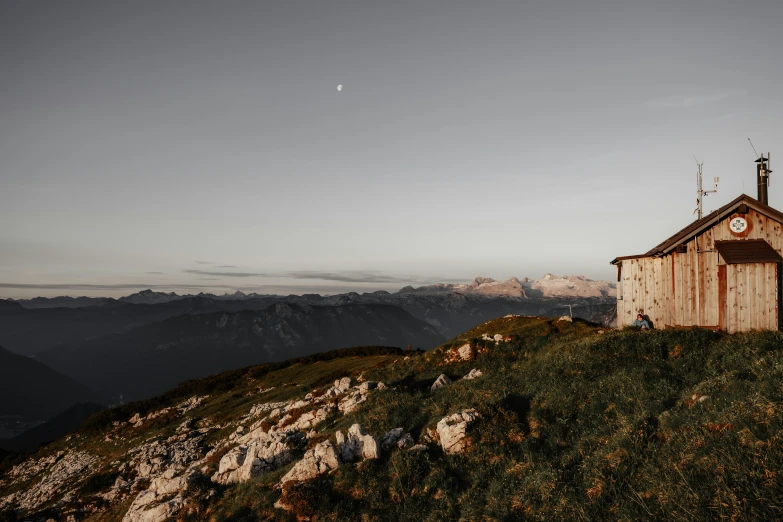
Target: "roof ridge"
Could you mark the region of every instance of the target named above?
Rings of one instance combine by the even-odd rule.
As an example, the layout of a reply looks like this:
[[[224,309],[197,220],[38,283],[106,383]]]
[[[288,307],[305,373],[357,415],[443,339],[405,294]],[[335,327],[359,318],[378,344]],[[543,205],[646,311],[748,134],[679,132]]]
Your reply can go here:
[[[783,213],[769,206],[762,203],[748,195],[743,193],[725,205],[685,227],[647,252],[641,255],[617,257],[610,263],[613,264],[623,259],[650,257],[666,253],[674,247],[693,236],[697,235],[723,217],[727,213],[744,202],[759,212],[780,222],[783,224]]]

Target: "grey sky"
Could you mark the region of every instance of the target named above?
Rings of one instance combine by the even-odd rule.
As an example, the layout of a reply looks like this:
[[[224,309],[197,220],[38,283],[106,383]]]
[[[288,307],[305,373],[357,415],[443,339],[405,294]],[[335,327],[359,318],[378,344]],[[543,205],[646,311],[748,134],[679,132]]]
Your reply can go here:
[[[757,148],[783,159],[783,73],[778,62],[783,43],[782,2],[555,2],[363,1],[261,2],[0,2],[0,284],[0,297],[71,294],[122,295],[135,285],[169,289],[311,291],[396,289],[409,282],[572,273],[611,279],[610,258],[647,250],[691,221],[695,198],[693,154],[704,162],[705,177],[721,176],[720,192],[705,199],[708,211],[744,192],[755,195],[753,154],[745,138],[752,137]],[[783,209],[783,185],[772,174],[771,204]]]

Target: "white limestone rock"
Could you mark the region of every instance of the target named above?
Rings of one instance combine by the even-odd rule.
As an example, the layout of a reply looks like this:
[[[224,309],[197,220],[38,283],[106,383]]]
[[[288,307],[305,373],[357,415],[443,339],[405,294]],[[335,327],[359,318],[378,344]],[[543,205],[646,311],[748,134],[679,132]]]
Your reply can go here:
[[[470,360],[473,356],[473,351],[470,344],[467,343],[457,348],[457,352],[459,356],[462,360]]]
[[[358,458],[367,459],[375,459],[380,458],[380,446],[377,440],[366,432],[359,424],[354,424],[349,429],[346,436],[340,430],[335,433],[338,448],[343,462],[350,462]]]
[[[447,386],[451,384],[452,382],[450,378],[444,374],[441,374],[436,380],[431,387],[431,392],[436,390]]]
[[[437,430],[441,446],[446,454],[461,453],[466,447],[466,432],[468,425],[476,420],[479,416],[477,412],[473,409],[466,409],[459,413],[455,413],[440,420],[437,425]]]
[[[356,409],[359,405],[367,399],[367,392],[362,392],[361,390],[357,390],[346,396],[339,402],[338,407],[339,411],[345,414],[349,413]]]
[[[358,387],[359,391],[363,393],[367,393],[371,390],[375,389],[377,387],[377,383],[373,381],[366,381],[361,383]]]
[[[481,370],[473,368],[468,374],[467,374],[462,378],[465,380],[472,380],[482,376],[483,372]]]
[[[181,494],[187,488],[188,482],[192,474],[177,477],[165,476],[157,477],[151,481],[150,486],[136,497],[121,522],[163,522],[178,512],[184,505],[184,500]],[[174,493],[174,498],[168,498]]]
[[[44,473],[40,481],[23,490],[0,499],[0,509],[6,509],[14,505],[19,509],[25,511],[33,510],[64,493],[84,472],[98,463],[98,458],[87,452],[60,452],[54,457],[50,456],[31,463],[32,467]],[[14,476],[32,477],[17,467],[29,464],[24,462],[9,471],[9,475]],[[51,467],[47,467],[46,462],[52,462]]]
[[[318,444],[313,448],[307,451],[302,459],[294,465],[291,469],[281,480],[281,485],[287,482],[308,480],[338,468],[340,464],[336,448],[329,439]]]
[[[240,483],[275,470],[293,460],[292,451],[306,437],[299,431],[283,432],[278,431],[266,435],[247,445],[241,445],[229,451],[220,461],[218,471],[211,477],[213,482],[224,484]]]

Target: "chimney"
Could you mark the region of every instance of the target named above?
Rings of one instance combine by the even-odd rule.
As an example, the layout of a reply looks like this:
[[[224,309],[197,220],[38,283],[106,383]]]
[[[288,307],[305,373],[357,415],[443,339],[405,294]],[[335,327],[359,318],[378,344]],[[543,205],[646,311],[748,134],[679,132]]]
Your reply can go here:
[[[766,158],[762,155],[755,161],[757,164],[757,175],[758,195],[757,200],[763,204],[769,205],[768,198],[769,174],[772,172],[769,167],[770,152]]]

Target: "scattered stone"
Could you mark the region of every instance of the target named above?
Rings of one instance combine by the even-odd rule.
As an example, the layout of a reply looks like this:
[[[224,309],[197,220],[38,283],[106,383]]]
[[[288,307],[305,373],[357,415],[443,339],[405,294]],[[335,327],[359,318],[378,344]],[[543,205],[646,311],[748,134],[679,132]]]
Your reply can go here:
[[[451,384],[452,382],[450,378],[444,374],[441,374],[436,380],[431,387],[431,392],[436,390],[447,386]]]
[[[418,444],[408,448],[409,453],[410,452],[415,453],[419,453],[428,450],[428,446],[424,444]]]
[[[562,316],[556,321],[573,322],[573,319],[569,316]]]
[[[466,409],[459,413],[455,413],[440,420],[437,425],[437,430],[441,446],[445,453],[460,453],[467,447],[466,432],[468,425],[474,421],[479,417],[478,413],[473,409]]]

